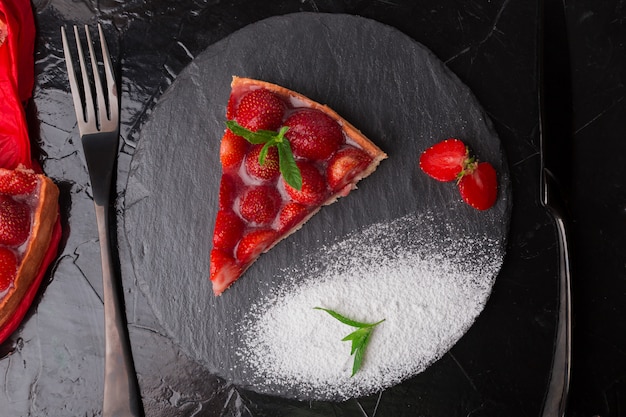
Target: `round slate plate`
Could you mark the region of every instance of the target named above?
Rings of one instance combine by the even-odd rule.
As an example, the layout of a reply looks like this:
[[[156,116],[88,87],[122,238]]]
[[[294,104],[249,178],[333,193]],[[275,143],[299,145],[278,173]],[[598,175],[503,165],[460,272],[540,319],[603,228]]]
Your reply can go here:
[[[133,160],[125,197],[124,226],[131,253],[134,271],[159,320],[179,346],[212,372],[246,388],[266,393],[306,399],[337,400],[356,395],[364,395],[398,382],[423,369],[446,352],[472,324],[486,302],[504,255],[510,212],[510,180],[501,144],[488,119],[470,91],[428,50],[395,29],[355,16],[300,13],[267,19],[244,28],[208,48],[185,69],[160,100],[143,130]],[[445,257],[453,248],[449,242],[468,242],[461,256],[474,268],[467,279],[481,288],[473,294],[472,307],[453,330],[442,324],[434,338],[437,346],[409,369],[398,378],[352,389],[344,385],[320,392],[280,378],[270,382],[254,371],[244,356],[236,353],[243,343],[242,326],[251,324],[249,310],[264,311],[264,300],[276,299],[274,290],[313,281],[328,264],[328,249],[357,241],[344,254],[355,258],[355,244],[367,248],[373,241],[357,238],[375,226],[406,223],[396,240],[408,248],[427,247]],[[222,297],[213,297],[208,277],[210,252],[220,176],[219,147],[232,74],[277,83],[327,104],[356,126],[389,155],[374,174],[361,182],[357,191],[322,210],[300,230],[259,259]],[[495,207],[481,213],[462,203],[454,183],[439,183],[422,174],[417,163],[420,152],[450,135],[464,140],[481,160],[490,161],[499,173],[499,196]]]

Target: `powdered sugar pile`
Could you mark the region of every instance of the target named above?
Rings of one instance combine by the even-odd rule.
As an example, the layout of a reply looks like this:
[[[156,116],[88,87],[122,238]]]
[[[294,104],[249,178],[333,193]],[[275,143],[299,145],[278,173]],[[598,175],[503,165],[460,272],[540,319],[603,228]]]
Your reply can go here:
[[[409,215],[389,223],[373,225],[318,253],[315,257],[324,259],[325,266],[303,265],[290,273],[294,282],[277,290],[272,297],[256,304],[240,327],[244,341],[237,352],[251,378],[267,386],[280,385],[299,397],[322,399],[342,399],[370,394],[395,384],[421,371],[444,354],[468,329],[484,306],[502,261],[498,243],[487,238],[450,233],[434,217]],[[385,319],[374,331],[366,351],[363,366],[354,377],[350,377],[353,359],[350,355],[350,343],[340,340],[355,329],[339,322],[323,311],[313,310],[317,306],[332,309],[357,321],[374,322]],[[297,283],[304,272],[313,278]]]

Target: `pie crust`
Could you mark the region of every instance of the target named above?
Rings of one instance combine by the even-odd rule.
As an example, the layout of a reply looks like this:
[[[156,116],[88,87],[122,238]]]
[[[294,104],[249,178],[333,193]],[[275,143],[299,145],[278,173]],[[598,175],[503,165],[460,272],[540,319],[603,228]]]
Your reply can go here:
[[[46,176],[38,174],[38,185],[35,191],[36,195],[35,199],[36,203],[32,213],[31,232],[27,241],[18,253],[20,258],[16,277],[12,285],[0,299],[0,330],[4,327],[11,319],[20,306],[26,295],[39,275],[42,263],[48,251],[58,219],[59,213],[58,203],[59,191],[56,185]]]

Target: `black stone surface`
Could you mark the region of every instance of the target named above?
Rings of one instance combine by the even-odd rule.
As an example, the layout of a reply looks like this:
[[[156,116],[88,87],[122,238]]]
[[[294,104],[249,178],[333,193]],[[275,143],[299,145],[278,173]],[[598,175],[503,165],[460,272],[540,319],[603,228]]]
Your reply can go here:
[[[511,206],[510,178],[502,146],[486,115],[470,91],[430,51],[397,30],[369,19],[342,14],[298,13],[269,18],[248,26],[216,43],[199,55],[164,93],[141,132],[125,192],[124,227],[130,250],[133,270],[153,309],[175,342],[206,368],[235,384],[268,393],[303,399],[338,400],[337,394],[306,392],[297,387],[271,386],[245,372],[250,365],[236,355],[237,348],[243,344],[240,326],[251,306],[270,295],[271,291],[289,284],[292,274],[283,272],[308,262],[309,267],[299,272],[298,282],[313,281],[328,259],[315,257],[321,249],[373,224],[390,222],[410,214],[428,214],[442,224],[434,236],[430,228],[413,228],[406,246],[428,241],[443,254],[448,242],[474,241],[466,256],[484,259],[485,265],[477,269],[474,279],[490,287],[495,273],[485,262],[501,264],[505,250]],[[260,258],[236,284],[219,297],[214,297],[207,276],[221,172],[219,149],[232,74],[275,82],[331,106],[371,138],[389,155],[376,172],[347,197],[322,210],[299,231]],[[478,212],[463,202],[454,183],[440,183],[429,178],[418,168],[419,153],[448,136],[461,138],[481,160],[492,162],[499,175],[499,198],[493,209]],[[464,319],[470,324],[474,318],[471,314]],[[371,243],[364,242],[361,252]],[[483,275],[479,269],[491,271]]]
[[[65,240],[59,257],[26,320],[10,340],[0,346],[0,414],[10,416],[101,416],[103,359],[102,294],[97,237],[91,198],[62,57],[59,25],[102,22],[121,78],[122,120],[117,194],[123,197],[130,161],[143,125],[154,104],[182,70],[206,48],[242,27],[272,16],[301,11],[352,14],[370,18],[393,27],[426,46],[471,89],[495,125],[509,163],[513,196],[513,210],[506,258],[486,308],[472,328],[442,359],[407,384],[410,397],[401,390],[336,405],[325,403],[277,400],[236,388],[215,377],[184,353],[167,337],[129,271],[128,247],[120,247],[129,329],[147,416],[414,416],[538,416],[547,382],[554,331],[556,292],[555,228],[539,203],[536,61],[538,2],[501,0],[460,2],[456,0],[292,0],[270,1],[244,0],[119,1],[111,0],[35,0],[38,39],[36,56],[37,84],[29,114],[45,171],[61,186]],[[574,361],[569,416],[623,416],[626,409],[626,270],[624,266],[626,195],[623,191],[626,124],[625,73],[626,12],[623,1],[566,0],[565,4],[572,81],[573,127],[562,127],[571,138],[571,177],[562,180],[569,183],[574,277]]]

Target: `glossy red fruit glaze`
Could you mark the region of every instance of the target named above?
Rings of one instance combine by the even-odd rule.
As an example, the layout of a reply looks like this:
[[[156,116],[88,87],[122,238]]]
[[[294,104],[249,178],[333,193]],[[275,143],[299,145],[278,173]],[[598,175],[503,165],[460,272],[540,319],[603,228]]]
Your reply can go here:
[[[309,211],[309,208],[301,204],[293,202],[289,202],[282,207],[278,215],[277,222],[277,229],[280,234],[285,233],[298,223],[305,218]]]
[[[24,195],[32,193],[35,189],[37,184],[37,179],[36,175],[33,171],[24,169],[8,170],[0,169],[0,194],[14,195]]]
[[[10,287],[16,276],[17,270],[17,260],[16,256],[13,251],[9,249],[4,247],[0,247],[0,292],[4,291]]]
[[[278,151],[276,147],[269,147],[263,166],[259,162],[259,154],[264,145],[253,145],[249,152],[245,155],[245,165],[247,173],[253,177],[263,180],[272,180],[277,178],[280,174]]]
[[[272,186],[252,186],[245,190],[240,199],[239,204],[240,214],[244,219],[257,225],[267,225],[274,221],[282,202],[280,194],[276,188]]]
[[[425,150],[421,155],[419,161],[420,167],[426,174],[439,181],[445,182],[455,180],[463,170],[468,161],[468,154],[466,145],[461,141],[455,138],[451,138],[442,141]]]
[[[214,248],[220,249],[226,252],[232,253],[236,245],[242,236],[245,228],[245,224],[237,214],[229,210],[219,210],[216,217],[215,228],[213,238],[213,242]]]
[[[292,150],[295,156],[307,159],[320,160],[326,160],[341,146],[344,141],[344,137],[341,128],[337,122],[327,115],[319,111],[311,109],[305,109],[294,112],[283,124],[289,128],[285,135],[290,142]]]
[[[487,162],[482,162],[467,168],[468,172],[462,177],[458,184],[459,190],[462,197],[465,202],[474,208],[480,210],[485,210],[493,206],[497,197],[497,173],[491,164]]]
[[[220,145],[220,160],[223,167],[227,169],[238,166],[244,158],[249,147],[249,142],[241,136],[236,135],[228,129],[225,132]]]
[[[242,271],[240,266],[237,263],[233,257],[217,249],[212,249],[210,255],[210,278],[213,284],[213,290],[216,296],[220,294],[234,281],[238,278]]]
[[[18,246],[26,241],[30,232],[30,211],[28,206],[24,203],[16,201],[7,196],[0,195],[0,243],[9,246]]]
[[[238,177],[234,177],[226,174],[223,174],[221,179],[219,193],[219,209],[232,209],[236,198],[243,186],[241,181]]]
[[[231,93],[226,108],[226,120],[234,120],[236,115],[237,106],[237,102],[238,96],[234,94]]]
[[[301,172],[302,180],[302,186],[300,191],[290,186],[283,180],[284,187],[291,199],[302,204],[310,206],[318,204],[324,200],[328,194],[327,192],[326,181],[324,177],[315,165],[311,163],[303,161],[297,161],[296,163]]]
[[[349,147],[340,150],[333,155],[328,164],[326,171],[326,175],[329,187],[334,191],[339,190],[348,184],[352,182],[356,175],[361,172],[371,163],[372,159],[368,154],[363,151],[353,147]]]
[[[242,239],[237,247],[236,256],[237,261],[244,265],[253,260],[270,247],[279,236],[277,232],[272,229],[256,229],[247,233]]]
[[[285,110],[285,106],[282,100],[273,93],[265,89],[257,89],[251,91],[243,96],[238,105],[236,112],[235,120],[242,126],[253,131],[262,130],[277,130],[281,125]]]

